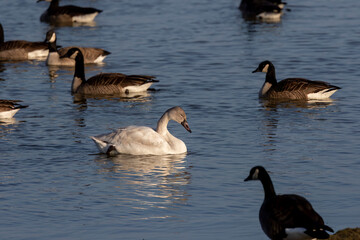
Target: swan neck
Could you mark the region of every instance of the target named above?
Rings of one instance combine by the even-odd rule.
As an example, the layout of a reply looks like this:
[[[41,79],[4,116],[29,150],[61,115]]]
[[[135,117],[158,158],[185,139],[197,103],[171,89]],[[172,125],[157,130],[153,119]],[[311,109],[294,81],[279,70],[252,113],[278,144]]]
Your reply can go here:
[[[161,135],[166,135],[168,132],[167,126],[170,119],[168,113],[169,112],[165,112],[159,120],[157,124],[157,127],[156,132],[157,132]]]

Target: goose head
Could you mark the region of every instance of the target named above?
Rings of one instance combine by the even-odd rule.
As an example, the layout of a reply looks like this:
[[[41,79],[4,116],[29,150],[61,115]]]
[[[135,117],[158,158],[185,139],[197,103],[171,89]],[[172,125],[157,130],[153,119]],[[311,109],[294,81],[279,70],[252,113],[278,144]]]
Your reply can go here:
[[[175,121],[181,124],[187,131],[191,133],[192,132],[188,124],[186,115],[184,111],[181,107],[177,106],[172,108],[171,108],[167,111],[170,119]]]
[[[255,180],[260,180],[264,178],[264,176],[268,175],[264,167],[260,166],[257,166],[253,167],[250,171],[249,176],[245,179],[244,180],[244,181]]]
[[[45,42],[51,43],[56,42],[56,32],[55,34],[54,30],[50,30],[46,33],[46,37]]]
[[[258,68],[253,71],[252,73],[258,72],[262,72],[267,73],[270,66],[274,66],[273,65],[270,61],[266,60],[266,61],[261,62],[258,67]]]
[[[68,58],[76,60],[79,59],[83,58],[83,56],[79,48],[72,48],[68,50],[67,53],[60,57],[61,58]]]

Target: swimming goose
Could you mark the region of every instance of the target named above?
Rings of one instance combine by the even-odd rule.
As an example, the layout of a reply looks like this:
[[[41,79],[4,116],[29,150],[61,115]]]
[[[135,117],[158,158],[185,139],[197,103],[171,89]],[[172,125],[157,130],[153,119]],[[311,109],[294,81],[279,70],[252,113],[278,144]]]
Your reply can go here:
[[[24,106],[17,103],[22,101],[18,100],[0,100],[0,118],[12,118],[21,108],[25,108],[28,106]]]
[[[283,13],[282,11],[285,3],[280,0],[242,0],[240,4],[239,8],[242,12],[243,16],[246,18],[254,18],[266,20],[272,20],[276,21],[280,20],[281,17]]]
[[[142,92],[147,90],[154,82],[159,82],[153,79],[156,77],[144,75],[127,75],[120,73],[101,73],[92,77],[87,80],[85,79],[84,66],[84,58],[79,48],[71,48],[62,58],[71,57],[69,58],[75,59],[75,71],[71,90],[72,94],[87,94],[108,95],[125,93]]]
[[[4,42],[4,33],[2,24],[0,24],[0,60],[22,60],[45,59],[49,52],[47,42],[33,42],[22,40],[16,40]]]
[[[288,78],[281,81],[277,83],[275,72],[275,68],[273,64],[269,61],[264,61],[259,64],[257,69],[252,72],[266,72],[266,77],[265,82],[262,87],[259,93],[259,98],[276,99],[306,100],[312,100],[327,99],[339,89],[341,88],[322,81],[313,81],[302,78]]]
[[[103,11],[98,9],[92,8],[85,8],[72,5],[60,6],[59,5],[59,0],[39,0],[36,2],[46,1],[50,2],[50,5],[46,11],[41,15],[40,20],[40,21],[45,22],[53,23],[70,22],[89,22],[93,21],[96,16]]]
[[[260,180],[263,186],[265,194],[265,197],[259,213],[259,218],[261,226],[264,232],[269,238],[274,240],[291,239],[325,239],[329,238],[329,234],[325,231],[333,232],[333,229],[324,224],[322,217],[314,210],[312,206],[304,197],[294,194],[276,195],[273,184],[269,175],[263,166],[255,166],[250,171],[250,175],[243,181],[256,180]]]
[[[187,153],[187,147],[183,141],[175,137],[167,130],[168,121],[173,120],[181,124],[187,131],[191,133],[191,130],[188,124],[184,110],[181,107],[177,106],[167,110],[158,121],[156,130],[149,127],[141,126],[129,126],[125,128],[121,128],[111,133],[99,135],[100,136],[91,137],[94,141],[100,151],[100,152],[112,155],[122,153],[136,155],[157,155],[176,154]]]
[[[57,49],[56,43],[57,37],[56,39],[56,34],[53,30],[49,30],[46,35],[46,40],[49,45],[49,53],[46,62],[47,65],[52,66],[75,66],[75,60],[70,58],[59,58],[64,55],[72,48],[74,48],[74,46]],[[84,64],[97,63],[101,63],[106,57],[110,52],[99,48],[81,47],[76,47],[80,49],[84,57]]]

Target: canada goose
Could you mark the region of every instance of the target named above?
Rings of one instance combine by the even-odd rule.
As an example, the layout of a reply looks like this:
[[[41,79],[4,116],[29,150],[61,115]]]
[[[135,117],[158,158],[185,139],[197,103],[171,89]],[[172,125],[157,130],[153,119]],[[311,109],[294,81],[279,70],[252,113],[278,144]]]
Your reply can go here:
[[[17,103],[22,101],[18,100],[0,100],[0,118],[12,118],[21,108],[25,108],[28,106],[24,106]]]
[[[259,213],[259,218],[261,226],[264,232],[269,238],[274,240],[291,239],[311,239],[316,238],[321,239],[325,239],[329,238],[329,234],[325,231],[333,232],[333,229],[324,224],[322,217],[314,210],[312,206],[304,197],[294,194],[276,195],[273,184],[269,175],[263,166],[255,166],[250,171],[250,175],[243,181],[256,180],[260,180],[264,189],[265,197]]]
[[[45,59],[49,52],[47,42],[33,42],[21,40],[16,40],[4,42],[4,33],[2,24],[0,24],[0,60],[22,60]]]
[[[259,98],[276,99],[306,100],[324,99],[328,98],[333,94],[339,89],[341,88],[322,81],[313,81],[302,78],[288,78],[281,81],[277,83],[275,72],[275,68],[273,64],[269,61],[264,61],[259,64],[257,69],[252,72],[266,72],[266,77],[265,82],[262,87],[259,93]]]
[[[183,141],[175,137],[167,130],[168,121],[173,120],[181,124],[187,131],[191,133],[191,130],[188,124],[184,110],[180,107],[176,106],[167,110],[158,121],[156,130],[149,127],[141,126],[129,126],[125,128],[121,128],[111,133],[100,135],[92,138],[100,151],[107,154],[112,155],[120,153],[136,155],[156,155],[175,154],[179,154],[187,152],[187,147]]]
[[[65,55],[68,51],[70,49],[75,47],[71,46],[73,47],[67,47],[59,49],[57,49],[56,43],[57,37],[56,39],[56,34],[53,30],[49,30],[46,35],[46,41],[48,42],[49,46],[49,53],[46,62],[47,65],[52,66],[75,66],[75,61],[74,59],[66,58],[60,58],[60,57]],[[94,63],[101,63],[106,57],[106,56],[110,54],[111,53],[107,51],[99,48],[81,47],[76,47],[80,49],[84,57],[84,62],[85,64]]]
[[[76,60],[75,71],[71,90],[72,94],[93,94],[108,95],[125,93],[146,91],[154,82],[158,82],[158,80],[154,80],[155,77],[151,76],[141,75],[127,75],[120,73],[101,73],[92,77],[87,80],[85,79],[84,66],[84,60],[83,55],[79,49],[80,48],[71,48],[62,58],[69,57]]]
[[[239,8],[242,12],[244,18],[250,18],[248,19],[254,18],[258,19],[267,20],[279,21],[283,13],[282,11],[285,3],[280,0],[242,0],[240,4]]]
[[[92,8],[85,8],[72,5],[60,6],[59,5],[59,0],[39,0],[36,2],[46,1],[50,2],[50,5],[46,11],[41,15],[40,20],[40,21],[45,22],[53,23],[70,22],[89,22],[93,21],[96,16],[103,11],[98,9]]]

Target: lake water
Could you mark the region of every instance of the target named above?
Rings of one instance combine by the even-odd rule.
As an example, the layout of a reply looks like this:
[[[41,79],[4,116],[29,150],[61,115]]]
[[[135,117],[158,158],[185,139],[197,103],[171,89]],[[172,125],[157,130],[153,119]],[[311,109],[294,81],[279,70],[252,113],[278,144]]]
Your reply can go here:
[[[360,42],[359,17],[360,1],[310,0],[299,1],[289,0],[287,7],[293,11],[285,13],[280,23],[245,22],[238,8],[239,0],[131,1],[64,0],[60,3],[94,7],[105,10],[96,19],[96,24],[88,26],[66,26],[54,28],[58,35],[58,44],[64,46],[74,45],[100,47],[112,52],[102,65],[86,66],[86,77],[102,72],[116,72],[155,75],[160,82],[153,85],[154,90],[135,98],[89,99],[77,103],[70,93],[73,68],[48,68],[43,61],[0,62],[0,99],[21,99],[29,107],[20,111],[12,122],[2,122],[0,126],[0,223],[1,239],[248,239],[267,239],[260,228],[258,212],[263,199],[263,192],[260,182],[242,182],[254,165],[263,165],[270,172],[277,192],[304,195],[322,216],[327,224],[336,230],[360,225],[360,146],[360,122],[359,77]],[[135,156],[121,155],[109,158],[100,154],[89,136],[107,132],[111,129],[135,124],[155,127],[157,121],[166,109],[178,105],[183,106],[193,133],[189,133],[174,121],[169,124],[170,131],[187,144],[189,153],[179,156]],[[271,60],[276,67],[278,79],[298,77],[327,81],[343,88],[332,96],[333,102],[294,104],[271,104],[258,100],[258,92],[266,76],[262,73],[251,74],[262,60]],[[46,2],[2,0],[0,4],[0,20],[4,27],[6,39],[43,40],[50,26],[38,20],[48,6]]]

